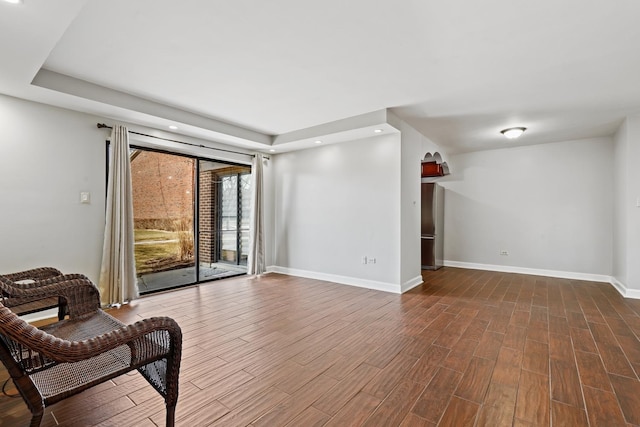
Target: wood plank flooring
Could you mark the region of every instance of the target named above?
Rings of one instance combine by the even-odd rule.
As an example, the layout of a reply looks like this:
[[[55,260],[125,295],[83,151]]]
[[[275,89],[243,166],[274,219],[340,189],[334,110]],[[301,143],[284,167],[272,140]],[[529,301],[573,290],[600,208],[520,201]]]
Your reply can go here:
[[[608,284],[503,273],[444,268],[434,272],[422,272],[426,283],[402,296],[314,280],[271,274],[258,278],[247,277],[235,278],[144,298],[111,313],[127,323],[155,315],[173,316],[183,328],[184,344],[177,426],[486,426],[640,426],[640,301],[624,299]],[[48,408],[42,426],[162,426],[165,414],[162,398],[136,373],[122,376]],[[22,400],[0,396],[0,426],[28,425],[29,414]],[[0,371],[0,381],[8,375]]]

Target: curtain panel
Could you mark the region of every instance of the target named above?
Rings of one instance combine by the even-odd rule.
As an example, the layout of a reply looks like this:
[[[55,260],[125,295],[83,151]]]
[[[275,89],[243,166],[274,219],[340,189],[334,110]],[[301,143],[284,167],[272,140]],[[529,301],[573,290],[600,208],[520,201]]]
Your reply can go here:
[[[250,224],[250,228],[249,251],[247,263],[247,274],[258,275],[266,272],[265,265],[264,220],[264,205],[263,198],[264,194],[263,183],[263,155],[258,153],[253,159],[252,170],[253,183],[252,188],[252,206]]]
[[[99,284],[102,306],[116,306],[139,297],[136,279],[134,248],[133,208],[128,129],[120,125],[113,125],[110,142],[111,147],[107,191],[105,229],[102,261]]]

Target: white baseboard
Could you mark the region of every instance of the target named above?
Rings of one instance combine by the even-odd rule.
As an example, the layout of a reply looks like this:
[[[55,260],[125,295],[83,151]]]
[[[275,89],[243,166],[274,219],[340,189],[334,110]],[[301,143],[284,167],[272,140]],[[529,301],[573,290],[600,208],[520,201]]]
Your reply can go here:
[[[526,268],[510,266],[493,265],[470,263],[445,260],[443,265],[448,266],[462,268],[523,274],[579,280],[609,283],[625,298],[640,299],[640,290],[629,289],[622,283],[612,276],[572,272]]]
[[[402,293],[406,292],[422,284],[423,283],[423,279],[421,275],[417,276],[410,280],[402,284],[401,289],[401,293]]]
[[[290,268],[277,266],[267,266],[267,272],[271,272],[294,276],[326,281],[347,285],[400,294],[403,291],[401,286],[397,284],[376,281],[346,276],[336,275],[311,271]],[[412,284],[415,280],[414,278],[409,282]],[[417,286],[420,283],[414,284],[411,287]],[[422,282],[422,278],[420,278],[420,282]]]
[[[624,297],[627,293],[627,289],[625,285],[618,281],[615,277],[611,277],[611,281],[610,282],[619,293]]]
[[[514,266],[494,265],[471,263],[445,260],[444,263],[445,266],[482,270],[523,274],[570,279],[611,283],[611,277],[606,275],[600,275],[584,273],[571,272],[551,270],[538,269],[519,267]]]
[[[513,273],[589,281],[609,283],[625,298],[640,299],[640,290],[629,289],[622,283],[612,276],[583,273],[528,268],[509,266],[493,265],[444,260],[444,266],[480,270]],[[269,266],[266,271],[294,276],[326,281],[398,294],[403,293],[423,283],[422,276],[417,276],[399,286],[396,284],[351,277],[276,266]]]
[[[640,290],[630,289],[624,284],[614,277],[611,277],[611,282],[610,282],[623,297],[635,299],[640,299]]]

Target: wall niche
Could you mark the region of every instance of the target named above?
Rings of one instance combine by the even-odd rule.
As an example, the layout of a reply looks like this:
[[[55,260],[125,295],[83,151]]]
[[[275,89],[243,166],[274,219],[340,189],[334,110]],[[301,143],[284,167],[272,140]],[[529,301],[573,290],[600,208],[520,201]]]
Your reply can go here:
[[[421,165],[421,176],[424,178],[436,178],[444,176],[449,174],[449,168],[446,162],[443,161],[442,157],[438,151],[433,153],[427,152],[422,160]]]

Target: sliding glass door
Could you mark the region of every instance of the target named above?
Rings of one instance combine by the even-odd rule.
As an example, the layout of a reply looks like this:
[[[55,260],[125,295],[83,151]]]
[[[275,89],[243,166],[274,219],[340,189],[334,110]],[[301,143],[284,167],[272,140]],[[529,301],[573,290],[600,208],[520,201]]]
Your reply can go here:
[[[248,252],[251,172],[250,167],[136,148],[131,150],[131,161],[134,213],[136,270],[139,289],[142,294],[245,273]]]

